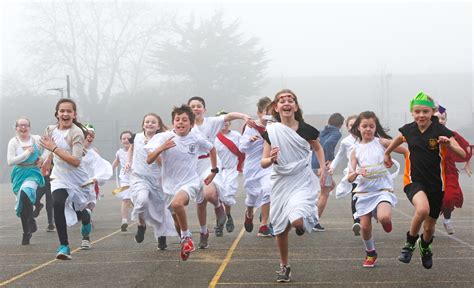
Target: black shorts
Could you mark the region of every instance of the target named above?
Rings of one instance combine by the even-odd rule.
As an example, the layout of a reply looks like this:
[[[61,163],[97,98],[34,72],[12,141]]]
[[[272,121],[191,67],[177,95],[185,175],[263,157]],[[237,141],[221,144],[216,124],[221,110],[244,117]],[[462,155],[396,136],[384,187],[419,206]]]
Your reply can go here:
[[[431,189],[419,182],[414,182],[409,184],[404,187],[404,191],[411,203],[413,204],[412,200],[415,194],[421,191],[424,191],[428,199],[430,209],[429,216],[437,220],[440,214],[442,203],[444,195],[444,191],[437,189]]]

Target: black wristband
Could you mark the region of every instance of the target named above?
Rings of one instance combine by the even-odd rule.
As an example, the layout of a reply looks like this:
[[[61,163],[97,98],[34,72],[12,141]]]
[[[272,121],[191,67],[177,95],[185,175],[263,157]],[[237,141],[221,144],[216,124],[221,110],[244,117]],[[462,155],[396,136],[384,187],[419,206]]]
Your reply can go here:
[[[211,169],[211,173],[216,173],[216,175],[219,171],[219,168],[216,167],[216,168]]]
[[[59,147],[55,146],[52,150],[53,155],[55,151],[55,150]]]

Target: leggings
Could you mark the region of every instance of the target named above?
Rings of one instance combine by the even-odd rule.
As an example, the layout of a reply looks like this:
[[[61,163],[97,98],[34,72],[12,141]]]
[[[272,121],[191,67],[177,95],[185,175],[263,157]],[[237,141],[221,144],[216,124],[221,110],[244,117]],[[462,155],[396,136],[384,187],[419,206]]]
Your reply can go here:
[[[64,210],[65,210],[65,204],[68,194],[66,189],[59,189],[52,192],[53,198],[53,205],[54,219],[59,239],[61,245],[69,245],[68,241],[67,226]],[[91,219],[89,212],[85,209],[81,211],[76,211],[77,216],[78,220],[82,220],[82,224],[85,225],[89,224]],[[89,238],[86,235],[85,238]]]
[[[34,221],[33,216],[33,205],[27,195],[22,191],[20,191],[20,202],[21,200],[23,206],[20,217],[21,217],[21,221],[23,230],[23,233],[27,234],[30,233],[30,223]]]
[[[53,224],[53,201],[51,191],[50,179],[49,176],[44,176],[45,182],[45,186],[43,187],[39,187],[38,186],[35,206],[39,205],[42,197],[45,196],[46,201],[46,209],[48,221],[48,224]]]

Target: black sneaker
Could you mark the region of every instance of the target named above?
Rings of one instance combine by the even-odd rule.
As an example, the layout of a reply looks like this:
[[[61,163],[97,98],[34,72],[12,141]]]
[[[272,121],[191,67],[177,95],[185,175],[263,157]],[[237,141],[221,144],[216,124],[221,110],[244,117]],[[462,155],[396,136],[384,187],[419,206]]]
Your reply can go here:
[[[400,254],[398,258],[398,260],[405,263],[409,263],[411,260],[413,252],[415,249],[415,245],[408,242],[406,242],[404,247],[402,249]]]
[[[43,209],[44,205],[45,204],[40,203],[37,205],[35,205],[35,208],[33,212],[33,217],[36,218],[39,216],[41,210]]]
[[[29,227],[29,232],[32,233],[33,233],[37,231],[37,226],[36,222],[34,218],[30,218],[28,225]]]
[[[221,225],[216,225],[214,228],[215,233],[216,237],[222,237],[223,235],[223,227],[225,226]]]
[[[277,280],[275,280],[279,283],[285,283],[290,282],[291,273],[291,269],[289,265],[285,266],[281,265],[280,267],[280,271],[277,272]]]
[[[305,231],[303,228],[295,228],[296,235],[300,236],[304,235]]]
[[[167,248],[166,238],[165,236],[161,236],[159,237],[158,238],[158,242],[157,249],[160,250],[166,250]]]
[[[48,224],[46,231],[49,232],[54,232],[55,230],[55,225],[53,224]]]
[[[422,236],[418,239],[417,243],[417,247],[418,245],[420,251],[422,264],[425,269],[429,269],[432,268],[433,262],[432,258],[433,254],[431,248],[431,244],[427,244],[429,245],[425,248],[423,248],[422,243]]]
[[[121,232],[127,232],[128,224],[129,223],[122,223],[121,228]]]
[[[324,232],[325,230],[326,229],[322,226],[321,226],[319,222],[313,227],[313,229],[311,230],[318,232]]]
[[[135,240],[138,244],[139,243],[143,242],[146,229],[146,226],[137,225],[137,231],[135,236]]]
[[[226,230],[229,234],[230,233],[234,231],[235,227],[232,216],[229,214],[227,215]]]
[[[30,240],[32,236],[32,234],[30,233],[23,233],[22,244],[23,245],[28,245],[30,244]]]

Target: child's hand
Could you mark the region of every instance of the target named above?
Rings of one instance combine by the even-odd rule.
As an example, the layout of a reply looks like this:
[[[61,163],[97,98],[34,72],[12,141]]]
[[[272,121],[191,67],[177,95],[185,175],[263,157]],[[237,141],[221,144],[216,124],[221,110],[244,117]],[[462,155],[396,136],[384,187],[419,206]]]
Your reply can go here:
[[[357,172],[356,170],[357,174],[358,174],[364,177],[366,177],[368,173],[367,174],[367,169],[365,168],[358,168]]]
[[[448,137],[444,136],[439,136],[438,141],[439,144],[448,144],[450,143],[450,139]]]
[[[256,135],[252,136],[249,138],[250,142],[254,142],[258,140],[259,138],[260,140],[260,136]]]
[[[469,161],[463,168],[463,170],[465,170],[467,175],[470,177],[471,177],[472,173]]]
[[[213,180],[216,174],[217,173],[212,173],[208,175],[204,180],[205,185],[210,185],[208,184],[212,183]]]
[[[43,136],[40,140],[40,144],[46,149],[50,151],[52,151],[56,146],[55,142],[54,141],[51,137],[47,136]]]
[[[329,168],[331,167],[327,168],[327,173],[330,175],[332,175],[334,172],[333,168]]]
[[[127,162],[124,166],[124,170],[125,172],[129,172],[131,167],[131,163]]]
[[[176,136],[173,136],[171,137],[164,142],[164,144],[162,144],[161,149],[162,147],[162,151],[164,151],[176,146],[176,144],[172,139]]]
[[[252,128],[256,128],[257,126],[254,120],[250,117],[245,117],[244,120],[246,123],[246,125]]]
[[[41,170],[42,175],[45,176],[49,175],[50,170],[51,166],[51,161],[48,159],[46,160],[42,163]]]
[[[271,162],[274,163],[277,161],[278,154],[280,150],[280,148],[278,147],[273,147],[270,152],[270,154]]]
[[[393,162],[390,156],[391,155],[385,154],[384,155],[384,164],[386,168],[391,168],[393,164]]]

